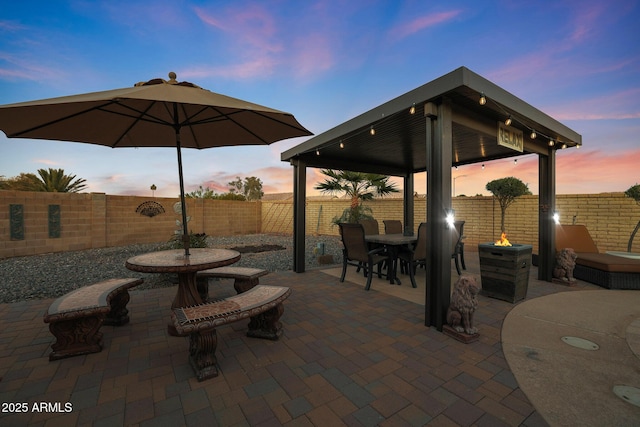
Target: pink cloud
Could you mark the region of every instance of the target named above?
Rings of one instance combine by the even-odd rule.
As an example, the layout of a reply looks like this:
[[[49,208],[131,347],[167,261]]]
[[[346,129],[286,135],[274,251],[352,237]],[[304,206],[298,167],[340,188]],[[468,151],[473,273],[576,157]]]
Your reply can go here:
[[[622,91],[620,91],[589,99],[585,99],[566,105],[556,106],[547,110],[548,114],[559,120],[577,120],[622,119],[636,119],[640,118],[640,111],[638,108],[638,98],[640,98],[640,88],[632,88]]]
[[[450,21],[462,13],[462,11],[458,10],[453,10],[451,11],[436,13],[420,16],[408,22],[404,22],[399,24],[390,30],[390,35],[395,39],[402,39],[425,29]]]

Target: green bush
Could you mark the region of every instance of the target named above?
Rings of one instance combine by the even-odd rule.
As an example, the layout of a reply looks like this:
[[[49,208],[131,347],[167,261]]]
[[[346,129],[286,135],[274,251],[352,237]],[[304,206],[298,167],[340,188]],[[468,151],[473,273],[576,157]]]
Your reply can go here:
[[[195,233],[191,232],[189,235],[189,248],[204,248],[208,247],[207,240],[206,242],[207,236],[205,233]],[[176,234],[168,241],[168,247],[171,249],[183,249],[184,245],[182,239],[182,234]]]

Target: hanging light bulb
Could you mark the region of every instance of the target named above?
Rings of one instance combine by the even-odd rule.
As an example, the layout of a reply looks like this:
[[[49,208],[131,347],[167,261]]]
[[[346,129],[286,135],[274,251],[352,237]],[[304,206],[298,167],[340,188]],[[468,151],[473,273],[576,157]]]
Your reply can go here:
[[[505,121],[505,125],[508,126],[510,126],[512,122],[512,119],[510,114]]]
[[[319,149],[316,149],[316,155],[319,156],[320,154]]]
[[[370,131],[370,133],[372,136],[375,135],[375,130],[373,126],[371,126]]]
[[[483,92],[482,91],[479,101],[480,105],[485,105],[487,101],[485,96]]]
[[[549,146],[552,147],[555,145],[555,141],[554,143],[553,139],[550,139],[548,143]]]
[[[414,102],[409,111],[411,115],[415,114],[416,108],[415,109],[415,104]]]
[[[485,168],[485,164],[482,164],[482,170],[486,169]]]
[[[514,164],[517,165],[517,159],[514,159]]]
[[[576,148],[578,149],[581,148],[582,144],[580,143],[578,144],[576,144]]]
[[[342,150],[344,148],[344,144],[342,140],[341,140],[339,145]]]
[[[537,135],[535,131],[536,130],[532,130],[531,135],[530,133],[530,138],[532,139],[536,139]]]
[[[567,144],[565,143],[563,143],[561,147],[562,149],[566,149],[567,148]]]

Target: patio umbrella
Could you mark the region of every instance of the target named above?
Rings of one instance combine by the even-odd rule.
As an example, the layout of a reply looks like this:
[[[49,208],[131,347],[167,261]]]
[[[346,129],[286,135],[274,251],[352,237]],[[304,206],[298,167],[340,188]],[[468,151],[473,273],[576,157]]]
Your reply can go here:
[[[181,153],[181,147],[202,149],[211,147],[268,144],[287,138],[312,135],[291,114],[212,92],[188,82],[177,82],[176,74],[171,72],[168,80],[158,79],[137,83],[133,87],[4,105],[0,106],[0,129],[4,131],[8,138],[26,138],[83,142],[114,147],[160,147],[169,146],[177,148],[185,255],[189,255],[187,222]]]

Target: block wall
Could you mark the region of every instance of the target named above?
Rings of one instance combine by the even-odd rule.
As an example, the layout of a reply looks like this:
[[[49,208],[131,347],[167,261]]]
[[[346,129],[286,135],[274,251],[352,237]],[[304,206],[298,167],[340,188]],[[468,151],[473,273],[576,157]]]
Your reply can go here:
[[[640,206],[622,193],[604,193],[592,195],[557,195],[556,200],[556,209],[560,214],[561,224],[582,224],[587,227],[601,252],[611,250],[626,251],[630,235],[640,219]],[[452,202],[457,218],[466,222],[464,230],[466,247],[471,249],[482,243],[496,241],[500,236],[501,230],[500,226],[501,214],[499,203],[492,197],[455,197]],[[538,220],[539,208],[538,197],[533,195],[519,197],[507,210],[505,224],[508,239],[515,243],[525,243],[534,245],[534,252],[538,247]],[[342,214],[343,210],[349,207],[349,201],[345,199],[333,199],[329,200],[311,200],[306,202],[306,212],[307,218],[306,233],[320,235],[339,235],[338,228],[332,224],[332,219]],[[263,202],[262,218],[265,225],[271,225],[262,232],[292,233],[292,201],[282,202]],[[366,203],[372,210],[374,217],[379,220],[380,233],[384,233],[383,219],[403,219],[402,199],[385,199]],[[419,223],[426,219],[427,206],[425,197],[417,197],[414,201],[414,228],[416,233]],[[640,231],[632,247],[632,252],[640,252]],[[272,206],[278,204],[277,210]]]
[[[176,221],[182,218],[172,210],[178,198],[153,198],[166,212],[150,218],[135,212],[139,205],[151,198],[131,196],[112,196],[99,193],[44,193],[13,191],[0,191],[0,258],[64,251],[167,241],[177,228]],[[190,217],[189,231],[211,235],[236,235],[262,233],[289,234],[293,233],[293,205],[291,200],[251,202],[187,199],[187,212]],[[640,206],[622,193],[604,193],[585,195],[557,195],[556,208],[564,224],[582,224],[587,227],[601,252],[612,250],[625,251],[632,231],[640,219]],[[455,197],[452,203],[458,219],[465,220],[466,247],[472,250],[477,244],[496,240],[500,234],[500,208],[494,197]],[[539,203],[537,196],[524,196],[519,198],[508,208],[505,227],[510,242],[532,244],[537,252]],[[309,200],[306,204],[306,234],[325,235],[339,235],[338,229],[331,221],[350,205],[347,199]],[[402,199],[384,199],[368,203],[383,233],[383,219],[402,219]],[[21,205],[23,209],[24,240],[12,240],[10,232],[10,205]],[[48,205],[60,205],[60,237],[49,237]],[[426,217],[426,198],[417,197],[414,201],[414,216],[415,230]],[[631,247],[633,252],[640,252],[640,232]]]
[[[55,193],[12,191],[0,191],[0,258],[31,255],[54,252],[118,246],[140,243],[167,242],[178,228],[176,221],[182,217],[174,212],[173,207],[179,198],[153,198],[130,196],[112,196],[101,193]],[[188,227],[191,232],[213,235],[252,234],[261,232],[261,202],[249,202],[187,199]],[[11,239],[10,205],[21,205],[23,213],[23,240]],[[49,237],[49,205],[60,205],[60,237]],[[160,204],[166,212],[152,217],[141,215],[135,211],[142,203],[151,200]]]

